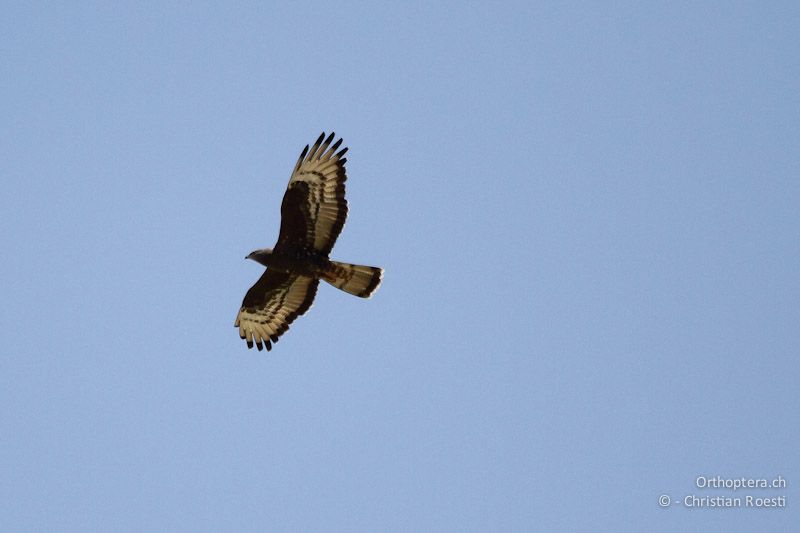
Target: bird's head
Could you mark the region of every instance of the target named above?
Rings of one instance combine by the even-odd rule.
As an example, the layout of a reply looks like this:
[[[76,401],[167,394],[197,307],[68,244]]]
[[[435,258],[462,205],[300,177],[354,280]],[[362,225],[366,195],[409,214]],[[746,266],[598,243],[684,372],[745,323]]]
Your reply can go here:
[[[244,258],[246,259],[250,259],[265,265],[272,253],[272,249],[268,248],[263,249],[259,249],[253,251]]]

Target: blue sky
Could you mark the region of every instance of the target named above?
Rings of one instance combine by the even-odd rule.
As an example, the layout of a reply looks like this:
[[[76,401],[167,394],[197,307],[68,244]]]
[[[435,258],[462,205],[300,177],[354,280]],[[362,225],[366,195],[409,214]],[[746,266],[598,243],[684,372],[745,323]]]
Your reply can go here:
[[[244,3],[8,4],[0,23],[0,165],[5,193],[0,197],[2,301],[0,308],[0,529],[7,531],[555,531],[785,531],[798,523],[798,366],[800,307],[800,62],[800,9],[796,3],[558,3],[489,4]],[[339,260],[384,266],[384,285],[369,302],[322,286],[314,306],[269,353],[248,351],[232,325],[242,297],[263,269],[243,256],[276,240],[281,198],[298,152],[324,130],[342,135],[348,147],[350,217],[332,255]],[[658,496],[691,496],[787,497],[786,509],[659,508]],[[696,477],[787,479],[787,489],[735,491],[696,487]]]

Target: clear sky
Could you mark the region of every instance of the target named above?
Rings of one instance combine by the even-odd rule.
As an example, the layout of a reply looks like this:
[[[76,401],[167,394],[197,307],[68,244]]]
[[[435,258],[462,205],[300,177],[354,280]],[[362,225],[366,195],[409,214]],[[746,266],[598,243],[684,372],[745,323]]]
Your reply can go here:
[[[800,9],[798,2],[308,3],[17,3],[5,3],[0,21],[0,240],[0,351],[0,529],[4,531],[786,531],[800,523],[799,399],[800,291]],[[276,240],[282,194],[300,149],[325,130],[346,139],[350,216],[333,254],[336,259],[386,267],[384,285],[368,302],[321,285],[313,310],[299,319],[271,353],[248,351],[232,325],[242,297],[264,269],[243,256]],[[785,478],[788,488],[737,490],[697,487],[697,478]],[[685,508],[685,496],[741,498],[741,509]],[[787,499],[786,508],[745,509],[746,495]],[[658,507],[662,494],[680,502]]]

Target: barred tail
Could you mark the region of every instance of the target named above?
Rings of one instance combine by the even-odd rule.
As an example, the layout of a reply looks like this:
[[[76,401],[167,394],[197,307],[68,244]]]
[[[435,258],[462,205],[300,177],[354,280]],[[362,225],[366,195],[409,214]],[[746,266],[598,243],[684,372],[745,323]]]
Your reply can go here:
[[[359,297],[368,298],[376,291],[381,282],[383,274],[383,269],[376,267],[357,265],[331,261],[332,269],[321,278],[332,285],[344,291]]]

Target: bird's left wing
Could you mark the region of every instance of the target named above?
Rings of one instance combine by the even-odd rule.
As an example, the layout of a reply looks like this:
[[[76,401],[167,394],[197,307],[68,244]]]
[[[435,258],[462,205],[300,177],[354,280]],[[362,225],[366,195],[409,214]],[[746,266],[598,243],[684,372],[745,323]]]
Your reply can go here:
[[[265,346],[268,351],[295,319],[306,312],[312,305],[319,281],[314,278],[267,269],[258,281],[247,291],[234,325],[239,328],[240,337],[246,340],[249,349],[255,344],[260,351]]]
[[[348,210],[345,194],[345,159],[346,147],[336,152],[342,142],[342,138],[330,145],[336,135],[332,132],[326,139],[324,132],[310,149],[308,145],[303,150],[295,166],[282,202],[281,211],[281,224],[278,242],[275,247],[275,251],[295,248],[312,249],[328,256],[346,220]]]

